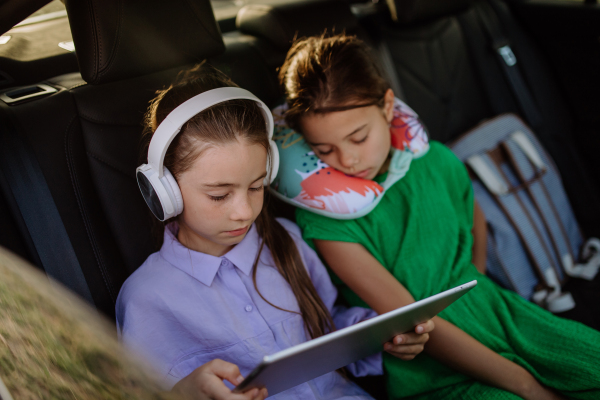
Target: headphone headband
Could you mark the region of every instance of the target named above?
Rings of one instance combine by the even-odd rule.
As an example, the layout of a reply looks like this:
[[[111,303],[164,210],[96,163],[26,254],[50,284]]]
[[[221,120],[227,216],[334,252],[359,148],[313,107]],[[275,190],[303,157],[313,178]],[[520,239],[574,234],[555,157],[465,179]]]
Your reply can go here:
[[[245,99],[252,100],[258,103],[265,119],[267,133],[270,140],[273,135],[273,118],[270,110],[259,98],[247,90],[235,87],[221,87],[204,92],[189,99],[174,109],[161,123],[154,133],[149,146],[148,153],[148,164],[159,174],[159,178],[163,178],[163,168],[164,158],[168,148],[174,138],[180,131],[182,126],[193,117],[211,106],[227,101],[237,99]]]
[[[183,200],[179,186],[170,171],[163,165],[166,152],[174,137],[178,134],[185,123],[199,113],[212,106],[229,100],[244,99],[255,101],[259,105],[265,121],[271,154],[271,158],[267,160],[267,168],[268,174],[264,181],[265,186],[269,184],[277,175],[279,164],[278,148],[272,139],[274,124],[271,112],[265,104],[249,91],[235,87],[222,87],[202,93],[191,98],[174,109],[161,123],[154,133],[148,149],[148,164],[143,164],[136,169],[136,176],[138,185],[147,204],[155,216],[162,221],[178,215],[183,211]]]

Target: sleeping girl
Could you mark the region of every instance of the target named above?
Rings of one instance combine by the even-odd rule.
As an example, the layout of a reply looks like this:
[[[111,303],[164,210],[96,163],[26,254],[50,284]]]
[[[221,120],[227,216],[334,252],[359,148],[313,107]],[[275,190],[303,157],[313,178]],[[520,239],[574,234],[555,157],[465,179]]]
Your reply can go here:
[[[276,110],[276,137],[282,150],[307,144],[304,161],[282,171],[272,187],[276,193],[300,206],[296,214],[304,238],[316,250],[343,284],[340,290],[351,305],[370,307],[378,313],[383,313],[474,279],[480,282],[477,287],[434,319],[436,328],[425,348],[425,353],[408,364],[384,354],[388,391],[391,398],[410,397],[414,398],[557,399],[567,397],[582,399],[600,399],[600,333],[579,323],[557,317],[494,283],[474,267],[474,250],[481,255],[481,247],[473,239],[481,237],[482,216],[475,204],[469,176],[465,166],[441,143],[428,140],[426,131],[413,110],[397,98],[375,64],[365,44],[352,36],[339,35],[330,37],[313,37],[297,41],[290,50],[279,74],[287,97],[286,105]],[[293,157],[281,156],[284,162],[294,162]],[[304,139],[294,136],[293,130],[300,132]]]

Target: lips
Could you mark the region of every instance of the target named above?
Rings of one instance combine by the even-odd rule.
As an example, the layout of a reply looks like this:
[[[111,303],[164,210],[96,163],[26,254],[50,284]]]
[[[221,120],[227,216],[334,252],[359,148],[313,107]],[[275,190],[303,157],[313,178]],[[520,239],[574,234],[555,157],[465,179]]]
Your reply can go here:
[[[233,236],[239,236],[245,234],[248,230],[249,227],[247,225],[246,227],[235,230],[224,232],[228,235]]]
[[[371,169],[369,168],[352,175],[352,176],[359,178],[364,178],[370,174]]]

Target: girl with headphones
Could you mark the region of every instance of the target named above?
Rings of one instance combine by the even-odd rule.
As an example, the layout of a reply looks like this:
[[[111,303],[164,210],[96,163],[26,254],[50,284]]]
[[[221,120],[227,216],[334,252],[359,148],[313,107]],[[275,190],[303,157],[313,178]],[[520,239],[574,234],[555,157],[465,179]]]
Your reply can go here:
[[[148,205],[158,220],[166,222],[162,247],[128,278],[120,292],[116,308],[118,331],[125,344],[150,355],[168,386],[195,388],[199,397],[208,386],[203,381],[215,383],[215,376],[229,381],[228,387],[239,383],[236,366],[246,375],[267,355],[374,316],[375,312],[362,308],[333,307],[337,292],[319,258],[303,241],[298,227],[288,220],[276,219],[264,208],[265,188],[276,175],[279,163],[277,148],[272,140],[274,120],[265,104],[249,92],[239,88],[221,72],[202,64],[184,73],[170,88],[158,93],[146,116],[147,136],[151,138],[148,149],[148,163],[137,168],[138,183]],[[332,372],[274,396],[278,398],[363,399],[370,396],[337,372]],[[428,322],[416,328],[420,332],[396,336],[386,347],[390,353],[409,360],[421,351],[434,324]],[[351,364],[347,369],[356,376],[382,373],[381,354]],[[235,395],[220,381],[214,398],[265,398],[265,390]],[[218,359],[235,368],[226,374],[201,366]]]

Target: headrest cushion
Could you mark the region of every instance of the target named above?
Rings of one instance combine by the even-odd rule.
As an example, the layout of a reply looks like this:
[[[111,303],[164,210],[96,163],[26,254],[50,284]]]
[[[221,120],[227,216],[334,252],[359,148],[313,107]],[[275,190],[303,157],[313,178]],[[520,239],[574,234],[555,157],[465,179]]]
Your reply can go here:
[[[329,32],[334,31],[338,33],[345,31],[350,33],[358,27],[358,20],[352,13],[348,4],[339,0],[318,1],[272,5],[247,5],[239,10],[236,21],[236,25],[241,32],[265,39],[280,50],[287,50],[296,38],[318,35],[326,28]]]
[[[224,51],[224,46],[218,26],[215,20],[209,0],[173,0],[169,1],[155,0],[79,0],[65,2],[82,77],[89,83],[100,84],[143,75],[187,64],[195,63]]]
[[[273,111],[275,126],[274,139],[278,148],[280,159],[279,171],[271,186],[271,192],[280,199],[297,207],[336,219],[355,219],[366,215],[375,208],[384,195],[386,190],[399,180],[403,178],[408,171],[412,160],[426,154],[429,148],[427,133],[417,114],[400,100],[396,98],[393,119],[390,128],[392,139],[392,156],[387,176],[381,183],[347,175],[323,163],[308,146],[302,135],[287,126],[284,117],[287,106],[280,106]]]
[[[460,11],[468,7],[472,2],[472,0],[386,0],[393,20],[402,24],[414,23],[419,22]]]

